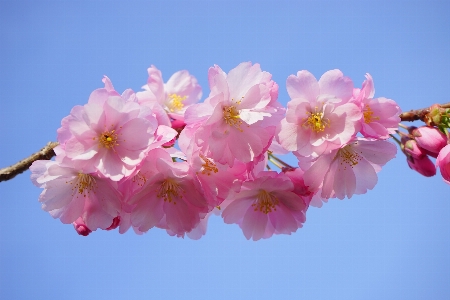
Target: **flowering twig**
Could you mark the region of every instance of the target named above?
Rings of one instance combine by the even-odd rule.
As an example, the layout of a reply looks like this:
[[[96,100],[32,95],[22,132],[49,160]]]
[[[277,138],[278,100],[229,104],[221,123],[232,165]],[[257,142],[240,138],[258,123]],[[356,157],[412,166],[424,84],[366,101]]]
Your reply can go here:
[[[60,143],[56,142],[49,142],[46,146],[39,151],[11,166],[1,169],[0,170],[0,182],[8,180],[13,178],[17,175],[27,170],[35,160],[48,160],[55,156],[55,152],[52,150]]]
[[[425,108],[414,110],[400,114],[401,121],[413,121],[420,120],[424,122],[427,120],[425,120],[426,116],[430,113],[430,107],[426,107],[428,108]],[[441,109],[442,108],[450,108],[450,103],[440,104]]]

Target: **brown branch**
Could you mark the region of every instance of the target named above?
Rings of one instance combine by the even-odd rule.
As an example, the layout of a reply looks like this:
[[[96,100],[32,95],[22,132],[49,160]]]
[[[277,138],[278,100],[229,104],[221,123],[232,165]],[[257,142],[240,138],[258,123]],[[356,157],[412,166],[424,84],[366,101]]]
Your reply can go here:
[[[401,121],[413,121],[420,120],[424,122],[426,122],[426,117],[429,112],[430,114],[430,107],[414,110],[400,114]],[[442,108],[450,108],[450,103],[440,104],[441,109]]]
[[[0,169],[0,182],[9,180],[13,178],[17,175],[27,170],[35,160],[48,160],[52,158],[52,157],[56,155],[53,149],[60,143],[56,142],[49,142],[46,146],[39,151],[11,166],[6,168]]]

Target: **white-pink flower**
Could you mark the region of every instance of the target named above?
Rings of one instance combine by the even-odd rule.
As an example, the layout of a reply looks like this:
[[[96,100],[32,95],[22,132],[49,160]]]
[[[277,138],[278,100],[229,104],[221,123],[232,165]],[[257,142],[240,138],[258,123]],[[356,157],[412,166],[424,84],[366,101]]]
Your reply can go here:
[[[184,120],[184,113],[188,107],[196,103],[201,99],[202,93],[201,87],[194,76],[190,75],[188,71],[185,70],[179,71],[173,74],[165,84],[163,80],[161,72],[155,66],[151,66],[148,70],[149,78],[148,76],[147,84],[142,87],[145,91],[136,93],[140,104],[149,105],[155,105],[155,102],[159,104],[172,119],[180,120]]]
[[[307,206],[304,200],[294,192],[294,186],[290,179],[283,173],[279,174],[272,171],[266,171],[260,173],[258,178],[244,182],[239,192],[233,192],[225,202],[228,202],[222,214],[225,223],[231,224],[236,222],[241,228],[246,238],[256,240],[263,238],[268,238],[275,234],[290,234],[300,228],[306,219],[305,214]]]
[[[287,80],[287,90],[291,99],[288,103],[286,118],[282,120],[278,138],[281,146],[299,156],[316,156],[340,147],[352,139],[360,128],[361,111],[354,103],[349,103],[353,95],[353,84],[350,78],[346,77],[338,70],[332,70],[323,74],[319,81],[308,71],[303,70],[298,72],[296,76],[290,75]]]
[[[142,108],[136,101],[128,101],[119,95],[114,95],[102,93],[100,98],[98,90],[93,92],[87,105],[74,107],[69,116],[63,119],[62,126],[58,131],[58,140],[65,152],[65,156],[70,159],[83,161],[92,168],[88,172],[97,172],[104,176],[116,181],[133,173],[148,151],[153,147],[160,146],[157,131],[162,130],[171,135],[171,139],[177,135],[176,131],[166,127],[158,127],[157,121],[148,108]]]
[[[304,177],[304,183],[312,190],[316,190],[322,187],[321,198],[327,198],[335,197],[342,199],[345,197],[351,198],[354,194],[363,194],[375,186],[378,179],[376,173],[380,171],[382,166],[395,157],[397,149],[395,145],[383,140],[369,140],[362,138],[356,138],[340,148],[320,156],[309,166],[304,162],[300,162],[300,166],[305,170]]]
[[[62,223],[69,224],[75,222],[78,218],[82,219],[89,230],[96,230],[97,228],[106,229],[110,227],[120,210],[120,200],[121,196],[117,189],[117,184],[105,178],[100,178],[94,174],[89,174],[78,168],[78,166],[70,164],[71,160],[64,160],[67,162],[55,161],[48,161],[38,160],[33,163],[30,168],[32,181],[35,185],[44,189],[38,200],[42,203],[42,209],[49,212],[55,218],[59,218]]]
[[[238,65],[227,74],[217,65],[209,69],[208,77],[211,90],[209,97],[203,103],[192,106],[186,112],[186,130],[190,133],[188,137],[181,135],[180,140],[191,138],[201,148],[202,152],[207,153],[213,159],[219,163],[233,166],[235,159],[245,163],[250,162],[267,150],[274,135],[276,126],[279,122],[283,111],[275,98],[278,93],[278,86],[271,79],[271,73],[263,72],[258,64],[253,65],[249,62]]]
[[[188,163],[184,162],[173,162],[171,157],[164,149],[153,149],[149,153],[142,165],[140,171],[136,176],[140,177],[143,183],[142,187],[137,193],[130,197],[128,204],[132,206],[131,217],[131,224],[141,232],[145,232],[154,227],[164,228],[177,235],[181,235],[192,230],[200,221],[200,217],[205,215],[212,208],[202,194],[198,183],[193,175],[190,171]]]
[[[363,116],[361,120],[361,132],[364,136],[379,139],[388,139],[390,134],[394,134],[398,128],[401,110],[397,103],[393,100],[382,97],[373,99],[375,91],[371,75],[367,73],[366,78],[355,100],[355,104],[359,105],[363,113]]]

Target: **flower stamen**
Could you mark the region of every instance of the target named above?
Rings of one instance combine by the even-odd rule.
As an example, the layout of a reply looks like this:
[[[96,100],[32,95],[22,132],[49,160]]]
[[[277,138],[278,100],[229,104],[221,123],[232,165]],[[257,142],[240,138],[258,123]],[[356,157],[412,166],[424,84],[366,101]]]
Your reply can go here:
[[[202,169],[202,174],[211,175],[211,172],[217,173],[218,171],[218,169],[215,163],[210,159],[201,154],[199,154],[200,158],[204,161],[204,164],[202,164],[203,170]]]
[[[106,131],[100,134],[99,139],[99,147],[104,147],[107,149],[111,149],[119,145],[117,142],[118,138],[118,134],[114,131],[116,130],[112,130],[110,131]]]
[[[315,108],[314,112],[307,112],[309,115],[309,117],[305,118],[303,124],[304,127],[308,127],[313,131],[316,133],[322,132],[324,131],[326,127],[330,127],[330,123],[329,119],[325,118],[324,119],[324,114],[322,111],[318,112],[318,107],[315,107]]]
[[[259,211],[265,214],[267,214],[271,212],[276,211],[276,207],[279,203],[279,201],[277,197],[276,197],[264,190],[260,190],[258,193],[256,203],[251,204],[254,208],[254,211]]]
[[[353,168],[356,165],[362,160],[362,157],[352,149],[350,145],[347,145],[338,151],[338,154],[342,160],[341,165],[344,163],[345,163],[351,167]],[[346,166],[343,167],[346,168]]]
[[[88,174],[78,173],[78,174],[74,182],[70,182],[70,185],[71,184],[75,183],[72,188],[72,196],[73,196],[77,193],[85,197],[92,191],[94,191],[96,187],[96,182],[94,178]]]
[[[169,98],[170,98],[168,105],[167,105],[170,111],[170,112],[174,112],[179,111],[183,109],[184,105],[182,102],[188,97],[186,96],[181,96],[177,94],[169,94]]]
[[[165,179],[161,184],[158,191],[157,197],[162,198],[163,198],[164,201],[168,201],[170,203],[176,204],[176,202],[173,198],[182,198],[182,193],[184,193],[183,189],[179,186],[179,184],[172,179]]]
[[[374,112],[373,112],[368,104],[367,103],[364,107],[363,114],[364,118],[364,122],[367,124],[371,123],[374,120],[379,120],[379,117],[375,116],[373,116]]]

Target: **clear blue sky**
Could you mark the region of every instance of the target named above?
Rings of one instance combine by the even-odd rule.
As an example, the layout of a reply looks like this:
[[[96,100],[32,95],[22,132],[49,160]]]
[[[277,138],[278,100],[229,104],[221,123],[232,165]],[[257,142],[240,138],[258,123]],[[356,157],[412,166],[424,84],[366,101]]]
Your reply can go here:
[[[56,138],[56,129],[73,106],[85,104],[91,91],[102,86],[102,75],[108,75],[119,92],[130,87],[137,92],[147,79],[147,69],[152,63],[162,71],[165,81],[176,71],[186,69],[198,78],[206,97],[209,93],[207,82],[207,69],[216,63],[227,71],[244,61],[258,62],[280,84],[280,101],[286,105],[288,98],[284,83],[287,76],[305,68],[318,77],[329,69],[339,68],[360,86],[367,71],[373,76],[377,95],[395,99],[404,110],[428,106],[436,102],[448,102],[450,59],[450,2],[446,1],[178,1],[16,1],[0,1],[0,169],[22,159]],[[78,236],[71,225],[63,225],[41,209],[38,199],[41,190],[32,185],[27,172],[8,182],[0,182],[0,299],[347,299],[450,299],[450,188],[439,177],[425,178],[409,170],[404,155],[400,154],[379,173],[379,183],[372,192],[347,200],[332,200],[321,208],[309,208],[306,225],[291,236],[278,236],[256,242],[246,240],[237,225],[224,225],[220,218],[211,218],[207,235],[198,241],[170,237],[164,231],[155,229],[142,236],[129,233],[98,231],[87,237]]]

